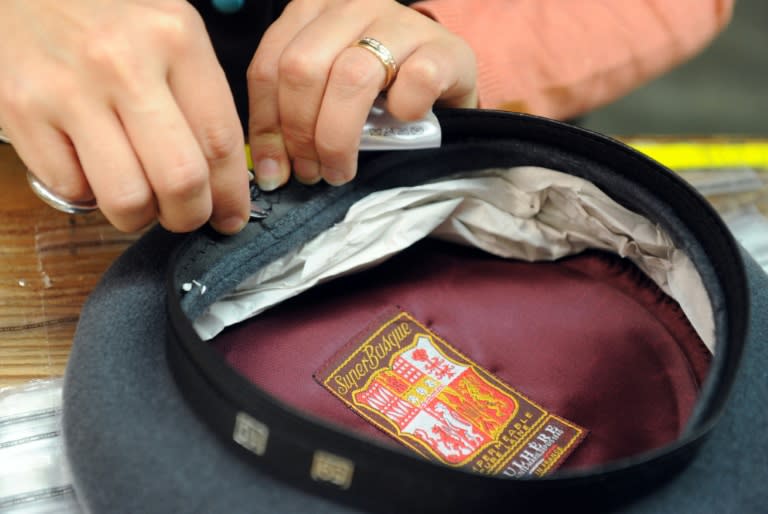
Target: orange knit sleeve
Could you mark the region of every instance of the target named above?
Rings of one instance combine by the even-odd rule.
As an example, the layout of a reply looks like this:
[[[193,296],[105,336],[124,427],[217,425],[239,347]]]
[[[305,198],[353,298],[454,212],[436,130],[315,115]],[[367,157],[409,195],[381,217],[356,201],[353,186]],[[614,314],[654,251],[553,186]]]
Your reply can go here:
[[[734,0],[445,0],[423,0],[412,7],[430,16],[467,41],[474,48],[478,61],[478,84],[481,107],[520,111],[561,119],[572,117],[612,101],[667,70],[701,50],[729,22]]]

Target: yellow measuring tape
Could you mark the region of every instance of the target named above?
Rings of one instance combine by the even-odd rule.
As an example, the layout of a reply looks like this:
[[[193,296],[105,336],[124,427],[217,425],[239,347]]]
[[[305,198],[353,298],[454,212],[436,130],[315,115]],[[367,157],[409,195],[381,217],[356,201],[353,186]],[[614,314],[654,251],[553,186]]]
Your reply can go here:
[[[710,142],[706,141],[670,141],[630,140],[625,141],[631,146],[674,170],[682,170],[694,168],[720,168],[739,167],[768,168],[768,140],[754,140],[737,142],[717,141]]]

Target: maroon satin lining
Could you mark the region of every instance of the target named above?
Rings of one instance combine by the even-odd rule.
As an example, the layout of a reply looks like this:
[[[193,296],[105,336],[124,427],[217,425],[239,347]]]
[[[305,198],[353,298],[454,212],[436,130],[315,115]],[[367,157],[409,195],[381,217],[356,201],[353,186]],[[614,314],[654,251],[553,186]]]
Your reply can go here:
[[[602,252],[590,252],[551,263],[531,263],[500,259],[476,250],[435,242],[422,242],[374,269],[325,284],[220,334],[213,343],[233,367],[260,387],[295,407],[374,438],[395,442],[346,407],[311,377],[330,357],[383,312],[396,306],[411,314],[468,357],[544,408],[589,430],[586,439],[562,467],[584,467],[635,454],[674,441],[689,417],[711,357],[676,303],[663,293],[630,262]]]

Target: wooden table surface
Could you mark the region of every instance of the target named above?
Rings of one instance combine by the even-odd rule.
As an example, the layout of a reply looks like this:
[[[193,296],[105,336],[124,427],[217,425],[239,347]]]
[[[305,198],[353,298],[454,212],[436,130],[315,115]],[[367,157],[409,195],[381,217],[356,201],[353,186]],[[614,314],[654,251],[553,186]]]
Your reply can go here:
[[[25,169],[10,145],[0,143],[0,388],[34,379],[55,377],[63,374],[81,307],[87,296],[111,262],[138,236],[123,234],[111,227],[99,212],[81,216],[71,216],[51,209],[34,196],[26,182]]]
[[[26,183],[25,169],[10,145],[0,143],[0,388],[32,380],[61,376],[64,371],[81,306],[107,267],[138,235],[121,233],[110,226],[99,212],[78,216],[63,214],[48,207],[35,197]],[[716,207],[732,207],[734,202],[756,205],[768,216],[768,186],[757,193],[725,198],[709,198]],[[759,161],[768,163],[768,140],[764,140],[760,156]],[[764,183],[768,184],[768,166],[760,170],[767,174]]]

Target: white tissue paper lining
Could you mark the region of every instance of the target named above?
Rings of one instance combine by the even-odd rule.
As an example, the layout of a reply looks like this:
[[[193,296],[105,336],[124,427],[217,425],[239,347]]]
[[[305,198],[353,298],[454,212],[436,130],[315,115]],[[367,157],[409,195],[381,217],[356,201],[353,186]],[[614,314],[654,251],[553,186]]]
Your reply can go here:
[[[539,167],[517,167],[505,169],[489,169],[415,187],[390,189],[371,194],[352,206],[343,220],[294,251],[267,266],[245,280],[232,292],[213,304],[193,324],[202,340],[209,340],[226,327],[245,320],[324,281],[373,266],[428,236],[476,247],[498,256],[529,261],[548,261],[575,254],[589,248],[608,250],[631,260],[664,291],[676,300],[707,347],[714,352],[714,324],[711,303],[700,276],[688,257],[659,226],[621,206],[588,181],[571,175]]]

